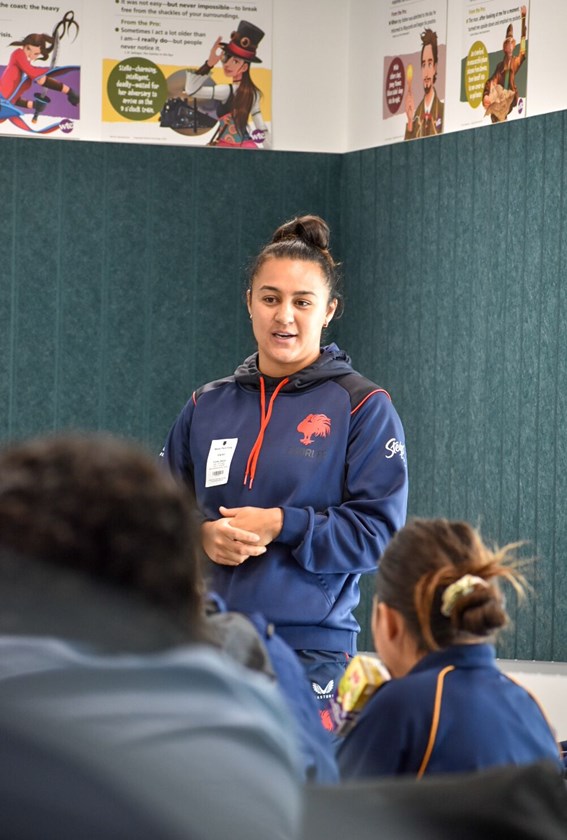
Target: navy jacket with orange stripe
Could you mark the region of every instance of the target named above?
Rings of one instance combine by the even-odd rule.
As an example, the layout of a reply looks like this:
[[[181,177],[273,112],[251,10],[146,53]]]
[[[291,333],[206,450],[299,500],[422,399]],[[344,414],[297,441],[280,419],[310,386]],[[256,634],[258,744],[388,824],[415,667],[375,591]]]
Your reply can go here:
[[[529,692],[501,672],[497,666],[494,647],[488,644],[454,645],[445,650],[428,654],[405,676],[384,683],[367,703],[354,727],[345,737],[338,750],[339,769],[343,779],[368,778],[387,775],[423,775],[474,771],[502,765],[522,765],[550,758],[562,773],[562,764],[556,739],[538,703]]]
[[[204,519],[219,519],[219,506],[281,507],[284,515],[283,530],[264,555],[246,560],[240,567],[230,567],[208,562],[206,572],[211,588],[222,596],[230,609],[250,613],[260,610],[292,648],[355,652],[359,628],[353,612],[359,600],[359,575],[376,570],[379,557],[390,538],[405,522],[407,501],[407,468],[403,427],[387,393],[353,370],[349,357],[335,345],[328,345],[314,364],[281,381],[261,376],[254,353],[229,377],[207,384],[193,394],[170,431],[162,454],[169,468],[193,487]],[[224,465],[218,454],[225,442],[229,450]],[[221,484],[212,475],[212,463],[216,458]]]

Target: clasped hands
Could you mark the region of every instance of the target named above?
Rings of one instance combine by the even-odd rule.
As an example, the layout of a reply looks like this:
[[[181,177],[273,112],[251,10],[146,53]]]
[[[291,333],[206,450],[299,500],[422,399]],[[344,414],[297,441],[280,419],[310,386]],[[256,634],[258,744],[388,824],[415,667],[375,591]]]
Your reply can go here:
[[[201,535],[203,548],[208,557],[214,562],[223,565],[236,566],[241,564],[250,557],[257,557],[266,552],[266,546],[280,534],[283,526],[283,511],[279,508],[261,508],[249,506],[237,508],[227,508],[222,506],[218,509],[222,517],[217,520],[204,522],[201,527]]]

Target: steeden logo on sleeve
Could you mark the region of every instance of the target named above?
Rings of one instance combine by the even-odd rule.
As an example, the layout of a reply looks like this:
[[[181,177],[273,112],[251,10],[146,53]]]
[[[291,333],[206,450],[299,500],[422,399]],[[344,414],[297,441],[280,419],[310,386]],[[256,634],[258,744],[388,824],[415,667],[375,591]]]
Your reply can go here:
[[[385,445],[385,449],[391,454],[386,455],[386,459],[391,459],[397,454],[399,454],[402,461],[405,463],[406,459],[405,448],[405,444],[402,443],[395,438],[391,438]]]

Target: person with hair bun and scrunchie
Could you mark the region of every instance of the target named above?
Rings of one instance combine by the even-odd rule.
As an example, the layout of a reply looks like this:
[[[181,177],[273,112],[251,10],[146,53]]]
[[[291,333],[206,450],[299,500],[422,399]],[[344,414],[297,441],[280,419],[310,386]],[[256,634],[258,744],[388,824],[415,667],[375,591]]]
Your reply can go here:
[[[496,766],[528,764],[547,759],[555,763],[560,774],[562,770],[559,746],[542,709],[529,692],[498,670],[493,643],[496,635],[509,621],[498,580],[508,581],[521,596],[526,581],[509,560],[518,543],[492,551],[483,542],[478,532],[466,522],[416,519],[407,524],[390,543],[382,557],[378,573],[372,627],[377,652],[393,677],[381,685],[365,706],[353,729],[347,734],[337,753],[342,779],[367,778],[389,775],[410,775],[420,778],[426,775],[474,771]]]
[[[338,269],[329,249],[329,227],[320,217],[306,214],[280,226],[252,264],[246,301],[258,349],[229,376],[195,390],[171,429],[162,454],[169,469],[193,487],[202,516],[201,539],[208,562],[205,570],[210,586],[232,610],[247,613],[261,612],[299,657],[308,676],[323,724],[330,730],[330,698],[355,648],[360,627],[353,612],[359,602],[359,575],[373,571],[390,538],[405,523],[407,499],[407,470],[403,427],[387,392],[354,370],[349,357],[334,342],[322,347],[322,333],[341,310]]]

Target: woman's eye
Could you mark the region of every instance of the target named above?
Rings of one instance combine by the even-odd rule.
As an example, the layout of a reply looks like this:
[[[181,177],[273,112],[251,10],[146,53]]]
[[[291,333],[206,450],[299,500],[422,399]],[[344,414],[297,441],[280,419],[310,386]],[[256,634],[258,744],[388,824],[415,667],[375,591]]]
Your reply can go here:
[[[296,305],[303,308],[308,307],[310,304],[310,302],[306,300],[298,300],[297,302],[296,300]]]
[[[275,302],[275,297],[271,296],[265,296],[263,299],[264,302],[268,304],[271,304]]]

